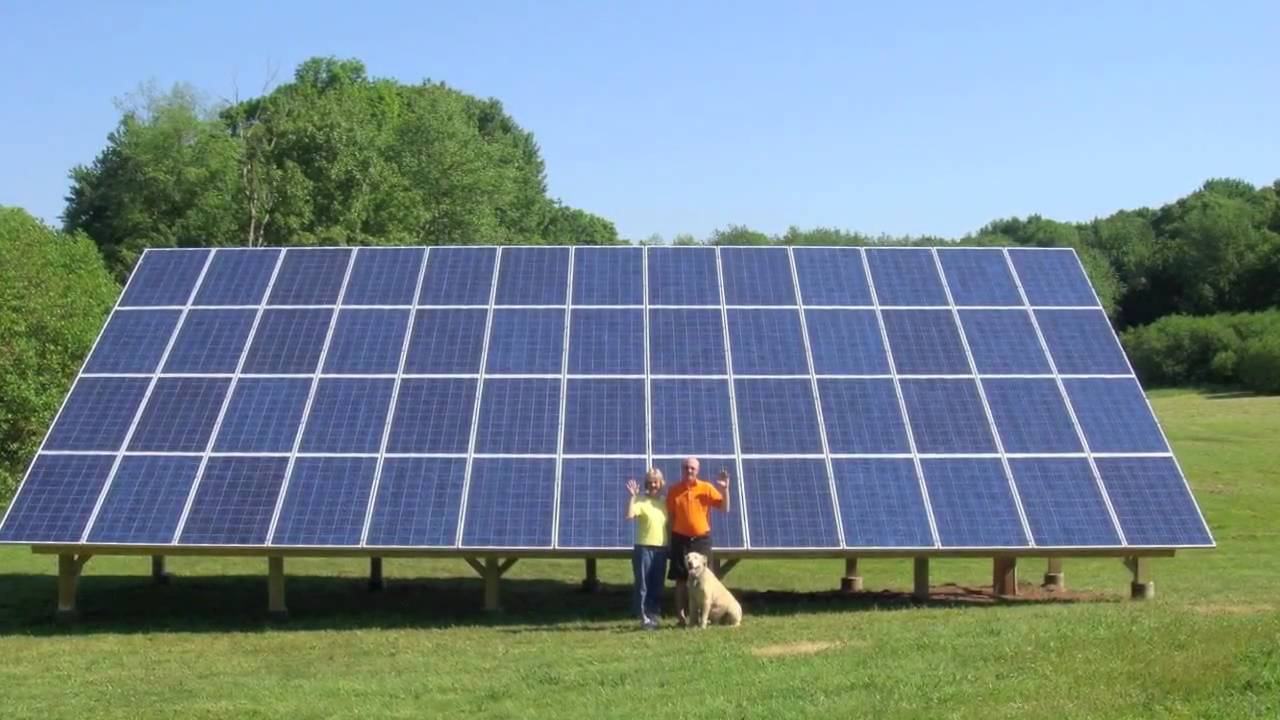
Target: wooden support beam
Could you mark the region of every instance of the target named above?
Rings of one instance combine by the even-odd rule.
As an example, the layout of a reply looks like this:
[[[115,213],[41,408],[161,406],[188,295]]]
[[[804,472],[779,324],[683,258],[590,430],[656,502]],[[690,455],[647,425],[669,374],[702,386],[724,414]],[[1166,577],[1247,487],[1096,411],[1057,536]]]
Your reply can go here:
[[[847,593],[861,592],[863,589],[863,579],[860,575],[858,569],[858,558],[854,557],[845,558],[845,570],[844,575],[841,579],[840,588],[842,592]]]
[[[288,612],[285,597],[284,557],[271,555],[268,559],[268,609],[270,617],[275,620],[283,620],[288,618]]]
[[[482,574],[485,583],[484,594],[484,609],[488,612],[497,612],[501,610],[499,599],[499,581],[501,574],[498,558],[490,557],[485,559]]]
[[[1063,571],[1063,559],[1060,557],[1050,557],[1047,561],[1047,567],[1042,584],[1045,589],[1056,591],[1065,591],[1065,579]]]
[[[1016,596],[1018,592],[1017,585],[1016,558],[1009,556],[1001,556],[993,558],[993,594],[1000,596]]]
[[[486,578],[486,573],[485,566],[478,558],[466,557],[464,559],[481,578]]]
[[[1141,556],[1136,556],[1125,558],[1124,564],[1132,572],[1131,593],[1131,598],[1135,600],[1146,600],[1155,598],[1155,586],[1151,576],[1150,558]]]
[[[58,559],[57,608],[56,618],[60,622],[73,622],[78,616],[76,601],[78,581],[84,564],[87,560],[88,556],[82,561],[73,554],[59,554]]]
[[[517,563],[519,558],[506,558],[499,566],[498,573],[500,577],[505,575],[507,571]]]
[[[733,558],[720,562],[718,560],[719,568],[717,571],[717,577],[722,578],[726,576],[739,564],[740,560],[739,558]]]
[[[169,577],[166,571],[165,556],[161,555],[153,555],[151,558],[151,575],[153,584],[160,585],[167,585],[169,582]]]
[[[600,583],[598,577],[597,559],[593,557],[585,558],[585,576],[582,585],[582,590],[587,593],[592,593],[597,592],[600,588]]]
[[[929,597],[930,591],[929,568],[929,558],[925,557],[916,557],[914,560],[914,577],[913,598],[919,601],[926,601]]]
[[[383,561],[381,557],[370,557],[370,569],[368,585],[368,589],[373,592],[380,591],[384,588],[383,569]]]

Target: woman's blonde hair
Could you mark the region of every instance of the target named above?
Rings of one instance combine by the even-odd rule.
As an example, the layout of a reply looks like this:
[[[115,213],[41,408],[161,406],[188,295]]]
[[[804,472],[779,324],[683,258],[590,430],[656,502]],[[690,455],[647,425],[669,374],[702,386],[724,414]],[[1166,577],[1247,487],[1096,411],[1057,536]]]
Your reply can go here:
[[[662,471],[656,467],[652,467],[647,470],[645,477],[646,483],[651,479],[657,480],[658,488],[661,489],[665,484],[665,480]]]

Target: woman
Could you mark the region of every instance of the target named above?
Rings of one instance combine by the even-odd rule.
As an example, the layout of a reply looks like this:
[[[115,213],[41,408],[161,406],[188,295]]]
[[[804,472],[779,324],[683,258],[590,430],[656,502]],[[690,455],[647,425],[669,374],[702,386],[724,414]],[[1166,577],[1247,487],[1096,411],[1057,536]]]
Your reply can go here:
[[[635,587],[633,605],[635,611],[641,618],[643,629],[653,630],[659,627],[660,606],[667,560],[667,512],[665,503],[660,496],[664,483],[663,474],[656,468],[650,468],[646,474],[644,484],[644,495],[640,495],[635,478],[628,479],[626,487],[631,496],[625,518],[635,521],[635,541],[632,561]]]

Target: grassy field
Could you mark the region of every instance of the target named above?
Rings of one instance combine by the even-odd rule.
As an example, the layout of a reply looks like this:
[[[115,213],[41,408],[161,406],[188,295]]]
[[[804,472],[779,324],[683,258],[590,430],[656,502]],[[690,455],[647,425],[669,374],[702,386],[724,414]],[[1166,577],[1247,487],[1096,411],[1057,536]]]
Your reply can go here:
[[[915,606],[902,593],[910,587],[909,560],[863,562],[868,594],[848,599],[832,592],[844,567],[840,561],[747,561],[733,571],[728,584],[742,596],[748,617],[740,630],[640,632],[628,616],[629,568],[621,561],[600,562],[604,591],[590,596],[578,592],[582,562],[522,561],[503,579],[504,614],[490,617],[479,610],[481,583],[462,561],[386,561],[387,590],[371,595],[362,584],[368,565],[358,561],[289,561],[289,603],[294,619],[278,626],[265,618],[265,560],[171,559],[172,584],[153,588],[145,558],[93,558],[80,585],[81,623],[67,628],[53,622],[55,560],[20,548],[0,548],[0,716],[5,718],[439,716],[526,717],[847,716],[904,717],[1274,718],[1280,715],[1280,400],[1163,390],[1152,398],[1215,533],[1220,548],[1154,561],[1158,599],[1144,604],[1127,600],[1128,575],[1118,560],[1068,560],[1065,570],[1073,601],[1032,599],[996,602],[964,589],[990,583],[990,561],[933,561],[934,584],[956,583],[948,599]],[[1038,582],[1043,564],[1025,560],[1019,566],[1023,583]]]

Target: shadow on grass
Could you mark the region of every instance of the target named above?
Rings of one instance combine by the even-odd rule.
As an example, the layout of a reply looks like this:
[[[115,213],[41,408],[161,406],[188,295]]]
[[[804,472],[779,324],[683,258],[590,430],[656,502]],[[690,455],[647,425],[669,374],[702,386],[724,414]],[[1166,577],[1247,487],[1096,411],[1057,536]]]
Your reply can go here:
[[[478,578],[389,579],[384,589],[371,593],[363,579],[322,576],[290,576],[287,581],[288,622],[271,622],[266,609],[266,578],[253,575],[173,576],[167,585],[153,585],[148,578],[134,575],[88,576],[80,581],[77,622],[63,625],[55,621],[56,578],[48,575],[14,574],[0,576],[0,636],[157,632],[254,632],[270,630],[335,630],[464,627],[501,627],[510,631],[563,630],[632,631],[630,585],[605,584],[593,593],[584,593],[577,584],[558,580],[504,579],[501,586],[502,612],[489,614],[482,608],[483,584]],[[1019,597],[993,597],[990,587],[934,586],[929,601],[916,602],[909,593],[885,590],[848,594],[839,592],[735,591],[749,617],[896,610],[923,607],[972,608],[1117,601],[1117,596],[1042,591],[1038,586],[1022,584]],[[667,587],[668,608],[672,591]]]

